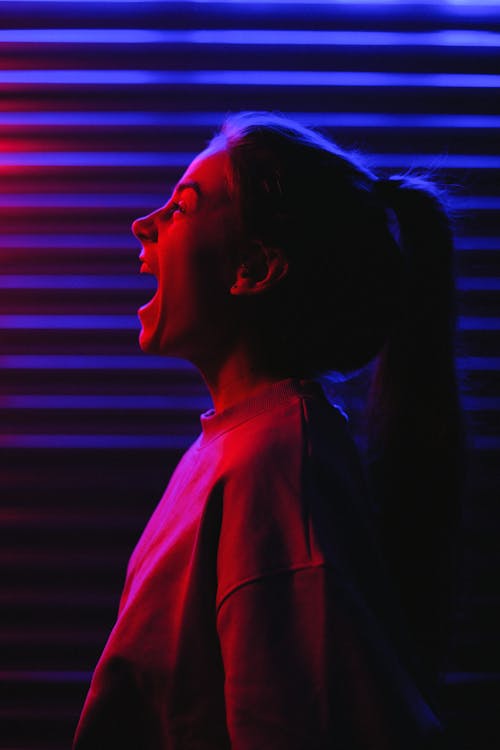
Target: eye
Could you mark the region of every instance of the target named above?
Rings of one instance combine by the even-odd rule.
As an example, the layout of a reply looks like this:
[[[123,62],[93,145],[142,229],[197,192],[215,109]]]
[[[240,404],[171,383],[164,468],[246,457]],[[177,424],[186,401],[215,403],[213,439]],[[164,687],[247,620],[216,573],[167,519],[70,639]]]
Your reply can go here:
[[[185,207],[182,202],[178,203],[179,202],[173,202],[165,211],[164,215],[166,219],[170,218],[177,212],[185,213]]]
[[[184,212],[185,210],[184,206],[180,203],[174,202],[170,208],[168,213],[171,215],[177,211]]]

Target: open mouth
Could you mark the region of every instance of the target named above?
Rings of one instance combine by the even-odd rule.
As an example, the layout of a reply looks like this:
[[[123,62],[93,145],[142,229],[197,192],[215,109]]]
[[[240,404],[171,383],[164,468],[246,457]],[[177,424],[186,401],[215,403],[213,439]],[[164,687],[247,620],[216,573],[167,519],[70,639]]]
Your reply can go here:
[[[152,275],[154,276],[153,272],[146,262],[142,262],[140,269],[140,274],[145,274]]]
[[[144,311],[147,308],[154,302],[158,294],[158,280],[150,266],[144,261],[142,261],[139,272],[141,274],[145,274],[152,277],[151,281],[151,285],[147,284],[146,291],[150,289],[151,293],[150,299],[140,308],[138,312]]]

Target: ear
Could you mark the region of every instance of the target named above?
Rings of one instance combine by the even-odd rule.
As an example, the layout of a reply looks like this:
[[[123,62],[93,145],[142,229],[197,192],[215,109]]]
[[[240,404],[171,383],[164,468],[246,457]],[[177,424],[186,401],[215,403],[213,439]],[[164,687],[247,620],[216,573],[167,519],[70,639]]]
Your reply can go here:
[[[245,296],[263,293],[272,288],[288,274],[289,262],[281,248],[269,247],[260,242],[255,242],[245,257],[245,261],[239,266],[236,272],[236,280],[230,290],[231,294],[237,296]]]

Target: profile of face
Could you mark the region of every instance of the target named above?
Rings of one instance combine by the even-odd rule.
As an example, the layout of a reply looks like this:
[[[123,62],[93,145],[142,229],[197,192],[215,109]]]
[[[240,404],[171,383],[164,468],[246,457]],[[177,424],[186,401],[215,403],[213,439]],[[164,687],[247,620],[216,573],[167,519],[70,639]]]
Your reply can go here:
[[[228,153],[223,149],[214,150],[208,149],[195,158],[186,170],[167,203],[146,216],[133,221],[132,231],[142,244],[140,273],[150,273],[157,279],[158,288],[152,299],[138,310],[141,327],[139,342],[142,350],[151,353],[183,357],[195,362],[224,338],[230,317],[231,288],[234,283],[234,251],[238,230],[238,213],[227,189]]]

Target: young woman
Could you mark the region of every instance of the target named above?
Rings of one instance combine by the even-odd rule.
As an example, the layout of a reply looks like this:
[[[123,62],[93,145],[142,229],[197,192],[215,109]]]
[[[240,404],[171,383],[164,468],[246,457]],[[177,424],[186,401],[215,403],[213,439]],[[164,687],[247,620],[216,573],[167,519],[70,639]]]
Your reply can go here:
[[[280,116],[250,112],[230,117],[206,150],[190,164],[166,205],[133,223],[133,231],[143,245],[141,271],[155,275],[159,286],[152,300],[139,310],[143,351],[183,357],[199,367],[213,398],[214,409],[201,416],[201,434],[182,459],[131,558],[117,620],[94,675],[75,738],[75,749],[123,748],[168,750],[405,750],[442,746],[444,735],[435,693],[446,634],[450,551],[457,520],[460,442],[453,350],[452,239],[446,214],[433,186],[410,177],[379,179],[356,159],[320,135]],[[347,375],[375,362],[370,407],[371,491],[343,414],[325,398],[320,378]]]

